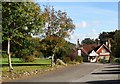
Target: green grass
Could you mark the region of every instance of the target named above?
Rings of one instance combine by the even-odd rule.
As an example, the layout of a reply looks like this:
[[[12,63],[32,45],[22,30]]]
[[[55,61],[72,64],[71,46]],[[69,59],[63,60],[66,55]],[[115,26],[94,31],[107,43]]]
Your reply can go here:
[[[36,58],[38,59],[35,59],[34,63],[46,64],[50,64],[51,62],[51,60],[49,59],[42,59]]]
[[[38,70],[43,71],[51,67],[49,66],[51,65],[47,65],[46,64],[50,64],[51,62],[51,60],[49,59],[45,59],[35,58],[35,61],[33,62],[23,62],[21,59],[17,58],[12,58],[12,61],[14,72],[16,75],[20,74],[24,74],[26,72],[32,72],[36,70],[40,71]],[[8,59],[7,58],[3,58],[1,59],[0,60],[0,64],[4,64],[7,66],[4,66],[0,67],[0,71],[2,68],[2,76],[10,76],[10,73],[7,71],[9,70],[8,63]],[[43,64],[45,64],[44,67]]]
[[[37,70],[38,71],[43,71],[50,68],[50,66],[13,66],[14,71],[13,72],[15,73],[14,78],[15,76],[15,75],[24,74],[26,72],[33,72]],[[2,76],[4,77],[5,76],[9,76],[7,77],[12,78],[11,76],[11,72],[10,74],[8,70],[10,69],[7,67],[2,67]]]
[[[17,58],[12,58],[11,60],[13,64],[50,64],[51,62],[51,60],[49,59],[45,59],[35,58],[35,61],[33,62],[23,62],[21,59]],[[8,58],[2,58],[1,60],[0,58],[0,63],[5,64],[9,63],[8,62]]]
[[[17,66],[13,66],[14,70],[14,72],[21,73],[28,71],[31,72],[29,71],[38,70],[43,70],[49,68],[49,66],[19,66],[21,67]],[[8,72],[8,67],[2,67],[2,70],[3,74]]]

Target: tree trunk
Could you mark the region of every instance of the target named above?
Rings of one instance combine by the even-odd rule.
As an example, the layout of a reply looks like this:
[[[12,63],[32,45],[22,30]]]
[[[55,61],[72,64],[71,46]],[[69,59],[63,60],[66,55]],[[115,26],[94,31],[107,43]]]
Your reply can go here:
[[[9,71],[12,72],[13,68],[12,66],[11,59],[10,46],[10,39],[8,39],[8,59]]]
[[[51,59],[51,67],[53,67],[54,63],[54,54],[53,52]]]

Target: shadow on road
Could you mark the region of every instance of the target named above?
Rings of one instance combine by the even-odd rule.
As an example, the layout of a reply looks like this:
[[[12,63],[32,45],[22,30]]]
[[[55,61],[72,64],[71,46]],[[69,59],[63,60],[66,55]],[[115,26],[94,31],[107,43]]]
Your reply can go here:
[[[113,69],[111,70],[103,70],[101,71],[105,71],[116,72],[120,72],[120,69]]]
[[[109,74],[120,74],[120,68],[119,70],[120,66],[117,64],[110,64],[110,66],[107,66],[103,68],[104,69],[99,72],[95,72],[91,74],[94,74],[98,75],[102,74],[100,75]]]
[[[103,80],[99,81],[89,81],[85,83],[87,84],[120,84],[120,80]]]
[[[116,64],[110,64],[110,66],[103,67],[106,68],[118,68],[119,69],[120,68],[120,64],[118,63],[114,63]]]
[[[95,72],[91,74],[99,75],[110,74],[118,74],[119,76],[120,72],[120,69],[111,69],[107,70],[103,70],[100,72]]]
[[[120,66],[106,66],[108,67],[104,67],[107,68],[120,68]]]
[[[96,73],[91,73],[94,74],[98,75],[109,74],[120,74],[120,72],[98,72]]]
[[[114,75],[118,75],[118,79],[114,80],[103,80],[89,81],[85,82],[88,84],[120,84],[119,76],[120,74],[120,68],[119,70],[120,66],[117,64],[110,64],[110,66],[107,66],[103,68],[100,72],[95,72],[90,74],[95,75],[104,75],[102,76],[112,74],[112,75],[116,74]]]

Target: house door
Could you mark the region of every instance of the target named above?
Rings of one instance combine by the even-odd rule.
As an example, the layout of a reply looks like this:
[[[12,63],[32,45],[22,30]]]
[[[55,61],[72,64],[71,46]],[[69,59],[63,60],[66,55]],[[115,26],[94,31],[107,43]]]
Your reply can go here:
[[[90,62],[96,62],[97,58],[96,56],[90,56]]]

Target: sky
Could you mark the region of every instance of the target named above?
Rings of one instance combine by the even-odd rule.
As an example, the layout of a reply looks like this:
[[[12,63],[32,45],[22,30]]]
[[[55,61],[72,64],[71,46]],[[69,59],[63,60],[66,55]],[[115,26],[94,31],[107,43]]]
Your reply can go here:
[[[84,1],[80,2],[50,2],[51,1],[47,2],[38,2],[40,5],[42,9],[43,7],[43,5],[49,5],[54,6],[55,10],[59,10],[67,12],[67,14],[71,19],[72,17],[73,23],[74,23],[76,27],[73,33],[71,33],[70,39],[66,39],[69,41],[76,44],[77,39],[81,40],[80,41],[80,43],[83,39],[88,38],[94,39],[98,38],[99,34],[103,32],[103,31],[107,32],[116,31],[114,30],[118,29],[118,2],[112,2],[113,1],[111,0],[111,2],[83,2]]]

